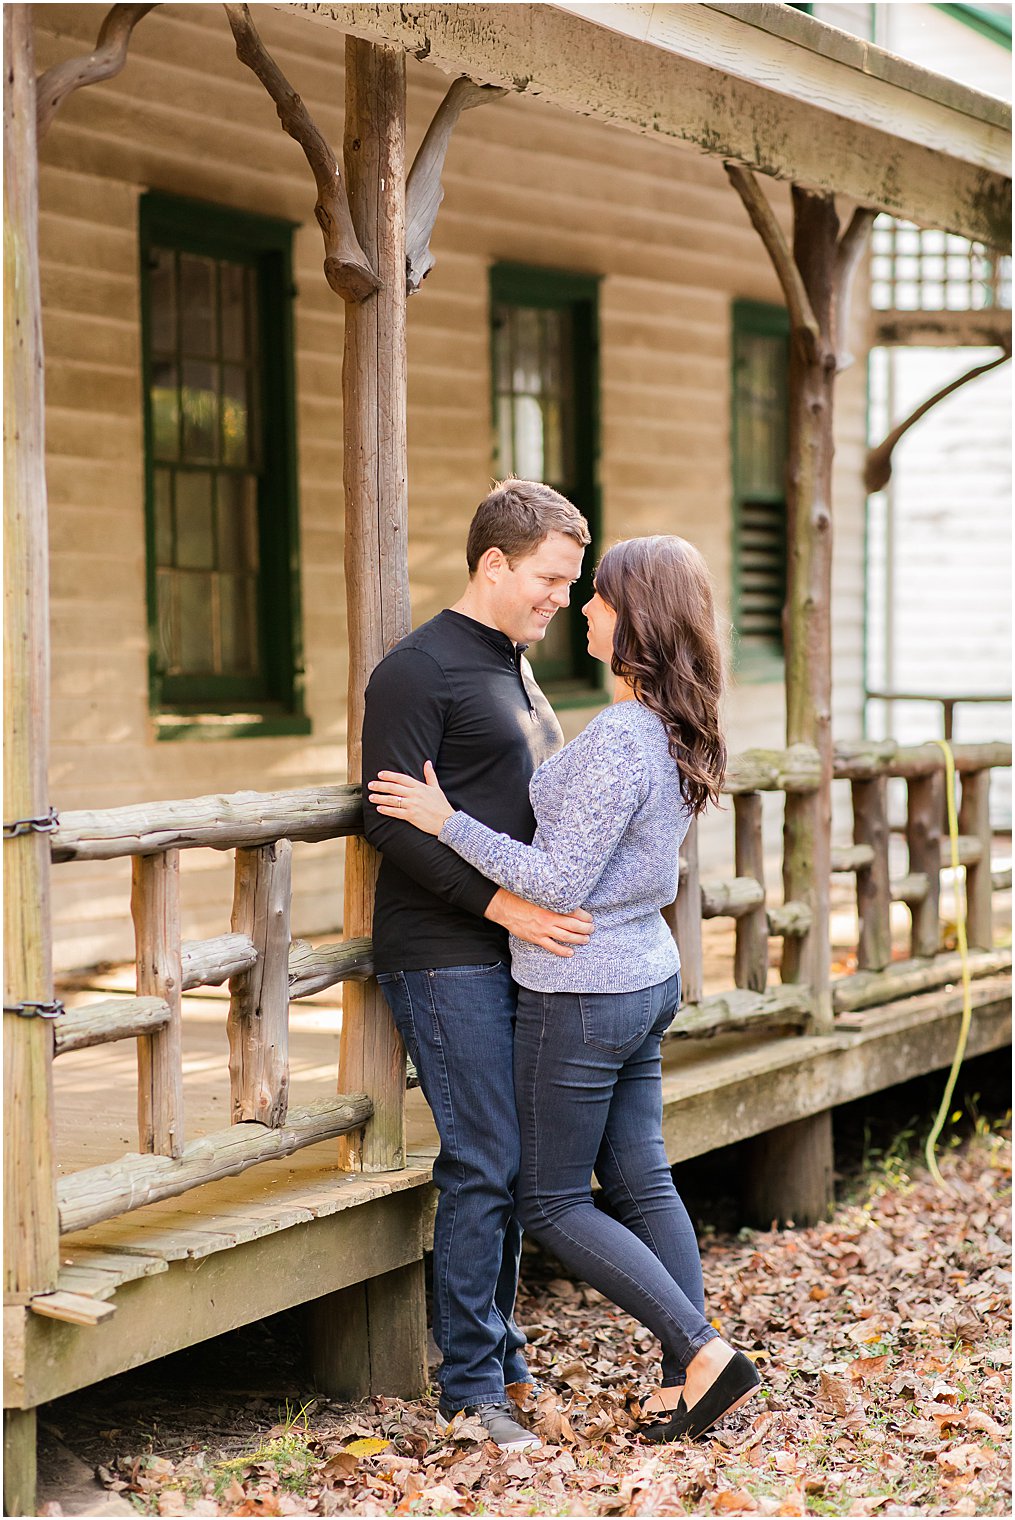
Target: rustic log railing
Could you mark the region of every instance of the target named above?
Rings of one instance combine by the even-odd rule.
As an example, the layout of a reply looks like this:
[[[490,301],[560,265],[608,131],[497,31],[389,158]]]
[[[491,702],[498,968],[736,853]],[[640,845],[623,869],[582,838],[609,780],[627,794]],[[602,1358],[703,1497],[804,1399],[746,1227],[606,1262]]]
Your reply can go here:
[[[54,1056],[127,1037],[138,1040],[138,1153],[62,1178],[56,1187],[60,1233],[76,1230],[312,1144],[362,1130],[374,1111],[371,1096],[356,1092],[289,1111],[288,1011],[290,1002],[343,981],[367,979],[371,973],[370,943],[362,938],[315,948],[290,938],[292,841],[332,839],[362,832],[361,796],[357,787],[337,786],[270,794],[244,793],[64,815],[50,842],[54,862],[132,857],[132,907],[136,947],[137,995],[74,1008],[56,1022]],[[181,997],[185,991],[229,981],[228,1017],[231,1128],[186,1143],[183,1114]],[[207,940],[185,943],[180,936],[179,851],[202,847],[236,851],[231,932]]]
[[[319,1141],[363,1130],[374,1111],[371,1094],[344,1095],[289,1112],[288,1010],[290,1002],[343,982],[366,982],[372,971],[370,940],[361,936],[316,947],[290,939],[291,842],[362,835],[360,788],[335,786],[270,794],[244,793],[64,815],[50,842],[54,862],[132,857],[137,996],[75,1008],[56,1023],[55,1055],[129,1037],[138,1040],[138,1153],[64,1178],[57,1185],[60,1231],[75,1230]],[[805,798],[819,786],[818,754],[804,745],[780,752],[748,751],[732,759],[725,788],[733,800],[734,872],[728,880],[701,880],[694,827],[681,853],[681,885],[671,922],[681,950],[685,1005],[670,1034],[683,1039],[758,1028],[815,1032],[814,989],[783,971],[780,985],[769,986],[770,939],[801,944],[812,932],[812,915],[804,902],[766,902],[761,794],[769,790]],[[837,748],[834,778],[852,789],[854,843],[832,851],[832,870],[855,875],[859,927],[856,974],[832,981],[832,1008],[840,1015],[954,982],[960,970],[955,954],[941,953],[940,873],[951,861],[941,827],[945,756],[936,744],[902,748],[888,741]],[[968,934],[974,978],[1010,969],[1011,952],[991,948],[992,890],[1010,887],[1010,871],[992,877],[988,788],[991,769],[1012,764],[1010,745],[982,744],[954,748],[961,783],[959,857],[965,868]],[[186,1143],[184,1133],[181,1048],[182,992],[229,981],[231,1129]],[[201,847],[236,851],[231,933],[191,944],[180,941],[179,851]],[[702,922],[719,917],[734,921],[733,989],[704,998]],[[908,789],[908,872],[896,881],[890,876],[886,788],[890,777],[904,778]],[[910,959],[892,962],[890,913],[894,902],[905,903],[911,915]]]
[[[803,957],[785,955],[786,944],[801,945],[812,932],[811,910],[803,902],[766,903],[761,793],[776,790],[798,798],[818,791],[818,753],[802,745],[783,752],[748,752],[732,758],[724,790],[734,798],[734,877],[724,880],[700,880],[696,831],[692,826],[681,853],[681,887],[671,922],[681,951],[685,1004],[670,1033],[672,1038],[697,1038],[748,1028],[793,1028],[814,1032],[822,1028],[810,986],[794,974]],[[951,865],[950,841],[943,832],[945,755],[936,743],[905,747],[890,740],[835,747],[834,783],[848,783],[852,794],[853,842],[831,850],[832,873],[855,875],[859,926],[855,974],[832,980],[832,1010],[838,1016],[950,983],[961,974],[957,956],[942,952],[941,871]],[[958,857],[965,870],[967,933],[974,979],[1011,969],[1011,951],[992,949],[992,892],[1011,888],[1011,870],[991,871],[990,770],[1011,766],[1011,746],[1002,742],[953,746],[960,785]],[[702,920],[729,917],[735,922],[734,989],[704,998]],[[908,871],[894,880],[890,875],[887,788],[891,777],[906,781]],[[904,903],[911,914],[909,959],[892,961],[891,904]],[[769,988],[770,946],[770,938],[783,939],[782,983]],[[786,853],[800,847],[793,829],[786,828]],[[783,873],[786,881],[801,874],[797,866]]]

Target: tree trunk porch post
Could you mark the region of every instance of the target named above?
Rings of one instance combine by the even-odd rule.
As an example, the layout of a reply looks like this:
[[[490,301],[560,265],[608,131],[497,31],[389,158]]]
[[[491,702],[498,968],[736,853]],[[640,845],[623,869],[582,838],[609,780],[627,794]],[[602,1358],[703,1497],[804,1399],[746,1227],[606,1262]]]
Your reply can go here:
[[[820,771],[817,791],[784,799],[784,900],[804,903],[811,916],[807,935],[783,940],[782,981],[806,985],[810,998],[812,1033],[829,1033],[832,1028],[830,913],[833,752],[831,629],[833,521],[832,486],[835,376],[849,361],[845,352],[851,285],[873,223],[873,213],[858,207],[841,239],[834,197],[792,185],[793,227],[792,249],[753,173],[728,163],[726,170],[764,244],[782,287],[790,317],[789,432],[787,483],[787,596],[783,614],[787,747],[806,744],[818,752]],[[825,1112],[758,1138],[753,1147],[752,1187],[758,1216],[817,1218],[832,1204],[832,1113]]]
[[[366,680],[386,650],[409,630],[410,613],[406,550],[407,508],[405,308],[405,63],[403,51],[350,38],[346,42],[345,166],[352,216],[362,248],[381,281],[381,288],[361,304],[346,304],[343,380],[346,596],[348,609],[349,673],[347,718],[349,782],[361,782],[361,736]],[[404,1165],[405,1053],[375,979],[346,986],[343,1002],[339,1088],[348,1091],[369,1090],[375,1102],[374,1116],[361,1138],[353,1135],[340,1144],[341,1165],[350,1170],[381,1171]],[[346,846],[344,937],[370,935],[378,859],[364,839],[350,838]]]
[[[365,686],[375,665],[410,626],[407,548],[405,165],[405,58],[402,50],[346,38],[344,162],[353,224],[367,259],[382,285],[360,304],[346,303],[343,378],[344,433],[345,561],[349,655],[347,723],[349,782],[362,782],[362,728]],[[426,1330],[422,1249],[418,1260],[381,1279],[343,1290],[308,1307],[312,1370],[319,1387],[354,1399],[376,1391],[411,1396],[425,1386]],[[367,1127],[340,1139],[340,1164],[348,1171],[385,1171],[405,1166],[405,1051],[376,980],[345,983],[339,1065],[339,1090],[370,1092],[375,1110]],[[346,844],[344,938],[370,935],[379,858],[363,837],[350,837]]]

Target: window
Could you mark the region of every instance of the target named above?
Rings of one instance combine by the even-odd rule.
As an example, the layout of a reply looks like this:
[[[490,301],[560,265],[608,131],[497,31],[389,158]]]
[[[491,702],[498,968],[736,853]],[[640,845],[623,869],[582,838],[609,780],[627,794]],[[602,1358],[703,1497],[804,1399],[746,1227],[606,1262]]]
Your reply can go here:
[[[594,542],[586,551],[581,581],[573,588],[570,608],[553,618],[545,639],[527,651],[539,679],[550,686],[556,699],[579,696],[597,683],[597,666],[587,653],[584,621],[579,610],[591,594],[597,535],[598,280],[594,277],[500,264],[491,270],[493,401],[497,475],[545,481],[575,503],[588,519]]]
[[[979,311],[994,308],[1011,309],[1011,259],[986,246],[940,230],[924,229],[881,213],[875,220],[872,235],[871,300],[876,309],[894,311]]]
[[[150,193],[141,202],[141,232],[151,693],[160,737],[221,733],[305,732],[299,676],[295,442],[292,360],[290,224]]]
[[[786,475],[788,440],[788,393],[789,321],[784,308],[739,301],[733,307],[732,369],[733,577],[733,615],[740,675],[780,674],[783,650],[782,617],[787,581]]]

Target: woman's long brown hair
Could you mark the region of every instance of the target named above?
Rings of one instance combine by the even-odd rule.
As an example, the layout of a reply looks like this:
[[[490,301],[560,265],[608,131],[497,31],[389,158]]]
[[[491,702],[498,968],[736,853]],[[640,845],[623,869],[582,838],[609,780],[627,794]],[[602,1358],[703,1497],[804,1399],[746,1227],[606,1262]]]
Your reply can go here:
[[[709,571],[700,552],[684,539],[667,534],[621,541],[605,553],[596,571],[595,584],[600,595],[617,614],[611,667],[614,674],[629,680],[638,699],[658,715],[666,727],[670,751],[679,766],[683,798],[696,816],[711,802],[718,803],[727,763],[727,751],[718,716],[723,688],[723,652],[717,626]]]

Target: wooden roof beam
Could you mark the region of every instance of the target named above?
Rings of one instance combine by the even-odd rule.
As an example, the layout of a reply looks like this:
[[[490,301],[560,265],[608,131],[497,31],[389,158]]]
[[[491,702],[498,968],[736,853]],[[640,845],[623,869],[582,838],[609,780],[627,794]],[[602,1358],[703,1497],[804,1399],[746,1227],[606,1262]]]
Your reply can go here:
[[[443,71],[538,98],[567,111],[693,148],[775,177],[1004,249],[1010,248],[1011,188],[1008,166],[1011,115],[1003,105],[958,86],[946,90],[934,76],[894,59],[895,71],[880,62],[888,56],[865,44],[866,68],[852,57],[824,56],[792,35],[779,37],[755,13],[784,12],[784,6],[746,6],[750,19],[718,6],[596,6],[596,21],[554,5],[494,5],[281,3],[276,6],[356,36],[396,45]],[[609,28],[638,22],[641,37]]]

